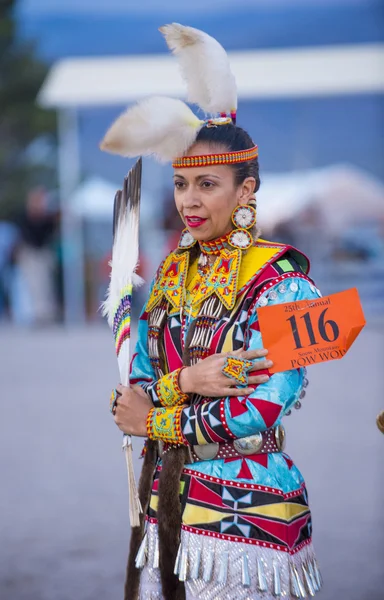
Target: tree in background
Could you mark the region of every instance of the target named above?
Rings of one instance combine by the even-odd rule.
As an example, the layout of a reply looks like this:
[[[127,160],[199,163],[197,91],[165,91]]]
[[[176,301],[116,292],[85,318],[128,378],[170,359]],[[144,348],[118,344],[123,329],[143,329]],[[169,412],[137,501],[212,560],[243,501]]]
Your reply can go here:
[[[0,0],[0,218],[12,218],[24,204],[27,190],[37,185],[42,185],[48,188],[55,186],[55,166],[52,161],[55,130],[55,115],[53,111],[42,110],[36,103],[36,97],[49,68],[36,58],[33,44],[21,42],[17,37],[14,12],[16,0]]]

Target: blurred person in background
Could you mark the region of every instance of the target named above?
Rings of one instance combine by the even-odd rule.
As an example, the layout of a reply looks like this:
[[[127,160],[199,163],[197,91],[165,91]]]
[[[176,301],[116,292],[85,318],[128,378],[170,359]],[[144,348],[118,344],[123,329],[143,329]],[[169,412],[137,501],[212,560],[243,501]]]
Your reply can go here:
[[[14,263],[19,237],[19,233],[18,229],[13,223],[5,221],[0,221],[0,321],[8,318],[12,302],[12,281],[14,273]]]
[[[193,99],[207,114],[220,113],[218,117],[201,122],[183,102],[164,98],[147,99],[121,116],[108,131],[101,148],[125,156],[156,154],[161,160],[172,160],[174,171],[174,202],[185,227],[174,250],[159,267],[138,326],[138,341],[132,364],[131,387],[117,386],[110,401],[117,426],[125,433],[148,438],[139,493],[144,512],[140,527],[133,526],[124,600],[155,598],[169,600],[215,600],[222,594],[232,599],[304,598],[321,590],[321,580],[312,543],[312,524],[304,478],[289,456],[284,453],[284,433],[281,421],[293,408],[300,408],[307,381],[304,368],[273,374],[262,346],[257,307],[320,297],[308,274],[308,259],[293,247],[260,239],[256,221],[256,194],[260,185],[257,147],[246,131],[236,125],[236,88],[223,48],[212,38],[198,30],[174,24],[161,29],[170,47],[182,58],[185,79],[194,92]]]
[[[376,262],[381,262],[384,256],[384,241],[383,237],[380,233],[380,223],[376,222],[369,223],[362,223],[358,226],[350,227],[343,231],[335,246],[332,257],[336,260],[342,260],[368,262],[372,264]]]
[[[33,325],[39,326],[52,323],[57,318],[57,303],[55,289],[55,272],[56,264],[54,248],[55,237],[57,230],[57,216],[49,210],[48,201],[48,195],[45,189],[40,186],[31,190],[28,194],[24,213],[20,217],[18,223],[20,231],[20,241],[17,253],[17,262],[19,279],[18,294],[25,296],[26,303],[20,297],[20,309],[15,319],[21,321],[26,321]]]

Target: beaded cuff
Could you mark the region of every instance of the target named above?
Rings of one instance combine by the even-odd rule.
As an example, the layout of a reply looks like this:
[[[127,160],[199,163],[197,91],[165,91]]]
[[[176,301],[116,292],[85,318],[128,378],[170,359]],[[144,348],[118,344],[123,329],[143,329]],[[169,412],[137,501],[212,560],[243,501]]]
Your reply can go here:
[[[161,405],[165,407],[171,407],[187,403],[189,398],[188,395],[182,392],[179,385],[179,379],[180,373],[184,367],[182,367],[172,372],[167,374],[159,379],[156,384],[156,396]]]
[[[172,444],[177,444],[186,445],[186,441],[182,434],[181,427],[181,414],[186,405],[184,405],[171,408],[153,408],[149,411],[146,424],[147,436],[149,439],[158,440]]]

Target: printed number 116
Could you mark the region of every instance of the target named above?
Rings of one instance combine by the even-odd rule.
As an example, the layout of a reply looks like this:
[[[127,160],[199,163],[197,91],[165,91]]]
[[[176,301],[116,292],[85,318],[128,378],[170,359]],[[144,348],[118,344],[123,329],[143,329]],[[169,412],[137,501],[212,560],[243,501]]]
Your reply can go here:
[[[328,307],[322,311],[319,317],[317,325],[319,334],[324,341],[331,343],[336,341],[339,336],[339,328],[336,322],[332,320],[325,321],[325,317]],[[317,345],[319,343],[316,339],[310,313],[309,311],[300,317],[300,320],[304,320],[307,332],[310,342],[309,346]],[[296,347],[295,349],[300,349],[304,347],[301,341],[296,316],[293,316],[286,320],[290,323]],[[328,327],[328,333],[326,332]]]

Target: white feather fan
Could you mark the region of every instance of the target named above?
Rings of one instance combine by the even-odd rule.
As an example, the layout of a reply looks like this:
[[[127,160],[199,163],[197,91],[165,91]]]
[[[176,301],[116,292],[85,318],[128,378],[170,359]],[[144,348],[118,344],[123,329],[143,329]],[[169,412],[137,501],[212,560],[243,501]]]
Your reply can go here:
[[[115,121],[107,132],[99,147],[103,150],[126,157],[134,157],[140,155],[155,155],[158,160],[165,162],[183,155],[194,142],[198,132],[204,122],[197,118],[188,106],[180,100],[166,97],[149,97],[130,108]]]
[[[103,315],[107,317],[114,334],[121,383],[125,386],[129,386],[130,360],[131,304],[133,287],[143,282],[136,273],[138,258],[139,242],[138,238],[139,230],[139,214],[141,190],[142,158],[139,159],[124,180],[123,190],[116,193],[114,204],[114,235],[111,266],[111,278],[106,300],[102,305]],[[129,498],[129,510],[131,526],[136,528],[140,523],[140,514],[142,510],[134,474],[131,436],[124,434],[123,445],[127,467]]]
[[[187,98],[189,102],[198,104],[206,113],[229,113],[237,108],[237,92],[235,78],[231,71],[227,53],[217,40],[205,33],[197,29],[174,23],[159,28],[171,50],[179,60],[183,77],[187,83],[188,93]]]
[[[133,211],[128,212],[120,218],[120,222],[114,239],[111,264],[111,276],[106,299],[101,306],[103,316],[107,317],[108,323],[113,328],[115,313],[121,299],[123,290],[131,283],[134,287],[138,287],[144,283],[141,277],[135,272],[138,266],[138,219]],[[123,385],[128,385],[128,375],[124,380]],[[127,366],[129,368],[129,360]]]

